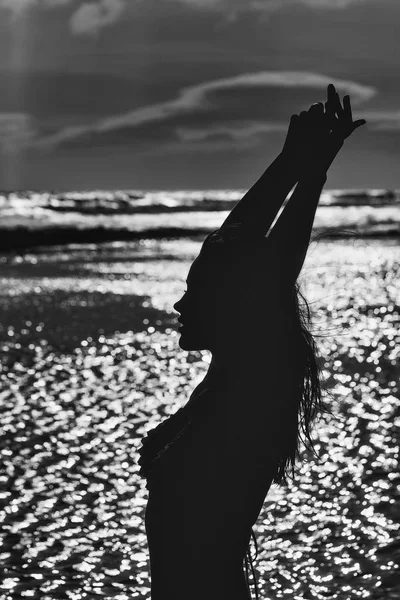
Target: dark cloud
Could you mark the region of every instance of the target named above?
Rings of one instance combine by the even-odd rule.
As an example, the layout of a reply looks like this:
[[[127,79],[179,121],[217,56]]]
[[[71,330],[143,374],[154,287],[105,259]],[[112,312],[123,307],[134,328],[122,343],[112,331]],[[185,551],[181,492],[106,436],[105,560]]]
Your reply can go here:
[[[259,131],[286,128],[291,114],[306,109],[312,102],[324,100],[328,83],[333,82],[341,93],[351,93],[354,105],[368,101],[376,95],[374,87],[361,85],[348,80],[337,79],[314,73],[267,71],[266,72],[241,74],[235,77],[211,81],[182,89],[176,97],[166,102],[148,105],[129,112],[109,117],[81,127],[69,127],[37,141],[36,148],[52,148],[62,145],[80,145],[126,143],[129,138],[134,143],[147,137],[149,141],[155,137],[158,144],[162,139],[166,144],[178,134],[181,140],[185,141],[185,130],[204,130],[204,135],[193,136],[199,139],[222,134],[224,138],[230,135],[232,142],[241,144],[241,139],[259,135],[254,123],[260,123]],[[246,136],[246,122],[250,127],[250,134]],[[237,135],[237,124],[240,131]]]
[[[380,152],[398,153],[399,122],[400,4],[397,0],[175,0],[84,1],[78,0],[32,0],[29,12],[22,10],[22,0],[0,0],[0,104],[1,122],[10,143],[15,135],[16,144],[22,147],[41,139],[48,152],[23,154],[27,165],[41,161],[43,175],[47,164],[55,164],[53,178],[63,163],[55,161],[56,155],[84,171],[89,164],[95,174],[94,153],[127,156],[134,151],[140,173],[152,172],[146,164],[157,157],[176,172],[168,174],[168,181],[181,178],[178,160],[187,161],[188,177],[198,181],[195,158],[199,157],[198,173],[206,174],[206,152],[215,153],[213,168],[247,169],[259,152],[261,164],[265,147],[278,148],[290,115],[308,107],[310,103],[323,99],[327,81],[342,82],[339,91],[351,94],[356,115],[363,113],[370,122],[365,129],[371,141],[376,137]],[[322,85],[273,85],[252,81],[247,76],[271,71],[277,73],[318,74]],[[360,156],[373,155],[372,142],[365,143],[366,133],[359,133],[354,143]],[[358,96],[358,90],[376,90],[376,95]],[[17,12],[19,2],[19,16],[11,21],[4,16]],[[25,170],[33,178],[34,168]],[[123,164],[129,174],[128,159]]]
[[[70,18],[70,27],[73,34],[96,34],[100,30],[115,23],[122,15],[126,7],[126,0],[89,0],[81,1],[78,6],[76,0],[0,0],[0,8],[4,9],[14,21],[25,18],[28,12],[29,17],[33,11],[39,11],[45,9],[53,9],[62,7],[72,5],[72,10]]]
[[[10,111],[17,112],[28,112],[37,118],[46,121],[47,117],[76,115],[78,121],[81,116],[90,117],[94,119],[111,114],[125,111],[146,104],[153,93],[154,84],[150,81],[140,81],[130,78],[108,74],[72,73],[60,73],[44,71],[30,72],[13,71],[2,69],[0,73],[0,86],[2,91],[0,95],[0,112]]]

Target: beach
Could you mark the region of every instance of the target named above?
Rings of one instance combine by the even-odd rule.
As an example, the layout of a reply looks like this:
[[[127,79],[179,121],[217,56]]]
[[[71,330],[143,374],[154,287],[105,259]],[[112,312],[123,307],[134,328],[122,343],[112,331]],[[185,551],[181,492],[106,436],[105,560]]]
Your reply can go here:
[[[183,293],[189,266],[200,250],[202,236],[46,246],[1,253],[0,302],[1,407],[0,442],[2,459],[1,482],[1,599],[28,597],[41,600],[101,598],[149,600],[150,596],[149,559],[143,520],[148,493],[138,473],[138,449],[145,433],[186,403],[192,390],[203,379],[211,359],[208,351],[185,352],[179,348],[175,304]],[[314,333],[324,363],[323,376],[329,394],[325,400],[332,412],[315,425],[314,440],[320,460],[305,453],[294,481],[283,487],[272,485],[254,529],[260,549],[255,564],[262,599],[318,600],[397,599],[400,593],[400,398],[399,391],[400,305],[398,237],[322,240],[311,245],[299,281],[314,314]]]

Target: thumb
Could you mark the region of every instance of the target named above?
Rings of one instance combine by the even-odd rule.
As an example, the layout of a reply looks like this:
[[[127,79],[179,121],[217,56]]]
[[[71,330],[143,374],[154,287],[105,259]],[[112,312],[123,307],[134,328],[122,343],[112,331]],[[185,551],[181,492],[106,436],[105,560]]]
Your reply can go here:
[[[365,119],[361,119],[356,121],[353,124],[353,130],[354,130],[359,127],[367,123]]]

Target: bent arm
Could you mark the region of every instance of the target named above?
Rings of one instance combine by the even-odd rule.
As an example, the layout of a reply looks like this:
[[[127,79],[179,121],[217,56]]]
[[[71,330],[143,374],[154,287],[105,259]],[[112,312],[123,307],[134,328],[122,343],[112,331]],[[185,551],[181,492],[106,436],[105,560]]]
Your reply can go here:
[[[280,266],[280,277],[291,284],[295,282],[302,268],[306,256],[312,230],[313,223],[321,192],[327,179],[327,172],[323,169],[304,176],[299,182],[267,239],[269,249],[276,258],[277,262]]]
[[[239,223],[251,228],[255,234],[266,234],[270,228],[275,218],[288,194],[299,179],[299,170],[298,166],[288,153],[281,152],[259,179],[232,210],[224,222],[221,228],[235,223]]]

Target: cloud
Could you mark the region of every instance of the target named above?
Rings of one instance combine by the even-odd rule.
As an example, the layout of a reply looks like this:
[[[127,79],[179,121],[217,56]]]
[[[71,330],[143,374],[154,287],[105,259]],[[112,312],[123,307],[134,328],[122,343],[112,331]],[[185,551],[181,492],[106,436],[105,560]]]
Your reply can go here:
[[[114,23],[120,18],[127,5],[126,0],[85,0],[76,10],[71,16],[70,23],[71,31],[75,34],[95,34],[101,29]],[[0,0],[0,7],[8,9],[13,17],[17,18],[23,14],[27,9],[34,8],[45,8],[49,9],[58,7],[69,4],[73,4],[73,0]]]
[[[317,9],[343,9],[355,4],[360,4],[369,0],[177,0],[181,3],[193,8],[201,10],[221,10],[236,18],[237,13],[244,11],[265,12],[273,12],[295,4],[305,5]],[[71,26],[79,33],[87,33],[115,22],[120,16],[125,8],[134,2],[144,1],[146,0],[82,0],[82,4],[78,7],[71,20]],[[52,8],[68,4],[74,4],[77,0],[0,0],[0,6],[10,10],[14,16],[20,15],[24,10],[34,6]]]
[[[366,2],[370,0],[294,0],[306,5],[321,9],[339,9],[346,8],[351,5],[360,4]]]
[[[360,4],[369,0],[175,0],[197,10],[208,11],[213,10],[222,13],[227,24],[236,21],[241,12],[251,12],[266,15],[296,4],[310,7],[316,10],[329,9],[343,9],[355,4]],[[81,0],[81,3],[70,18],[70,27],[73,34],[80,35],[94,35],[102,29],[115,23],[120,19],[125,9],[130,8],[133,3],[145,3],[145,0]],[[50,9],[70,4],[75,5],[77,0],[0,0],[0,8],[4,8],[9,10],[13,18],[18,18],[28,9],[33,7]]]
[[[223,151],[230,150],[234,147],[239,148],[241,151],[259,146],[262,141],[262,135],[270,133],[287,131],[288,123],[250,121],[243,121],[232,124],[228,124],[220,126],[212,126],[199,128],[191,127],[176,127],[175,131],[179,141],[170,143],[164,148],[164,151],[179,152],[196,151],[194,152]]]
[[[223,15],[223,19],[228,26],[231,22],[236,22],[241,13],[254,13],[260,15],[261,20],[266,18],[270,15],[283,9],[292,7],[296,5],[305,7],[316,10],[342,10],[358,4],[369,2],[371,0],[177,0],[183,4],[198,10],[207,11],[213,10]],[[379,0],[380,3],[385,0]]]
[[[108,117],[86,126],[77,126],[65,128],[36,142],[37,147],[50,148],[76,140],[104,135],[114,131],[138,128],[145,125],[166,123],[192,119],[201,115],[203,124],[201,128],[182,127],[176,131],[177,135],[190,136],[203,139],[209,135],[215,135],[215,126],[210,125],[213,119],[226,120],[218,126],[230,130],[232,137],[236,138],[256,134],[249,120],[255,122],[255,115],[250,119],[248,114],[252,114],[251,109],[246,106],[246,94],[251,95],[252,103],[265,114],[264,127],[277,130],[287,125],[287,114],[284,122],[274,119],[272,124],[264,107],[273,87],[287,97],[286,89],[324,90],[324,95],[328,84],[333,83],[340,94],[351,94],[353,107],[376,96],[377,89],[348,80],[337,79],[316,73],[288,71],[262,71],[264,72],[242,74],[234,77],[210,81],[194,86],[183,88],[176,99],[147,106],[122,114]],[[227,107],[232,98],[237,98],[239,93],[243,98],[238,107]],[[280,104],[277,109],[282,113]],[[229,118],[229,109],[233,117]],[[203,123],[208,117],[209,123]]]
[[[36,3],[36,0],[0,0],[0,7],[3,8],[9,9],[13,14],[17,15],[21,13],[22,11]]]
[[[8,154],[12,154],[17,152],[29,145],[30,142],[34,140],[37,135],[37,128],[34,120],[29,114],[23,113],[10,113],[4,112],[0,114],[0,151]]]
[[[233,124],[228,124],[224,126],[213,126],[200,128],[186,127],[177,127],[176,131],[180,139],[185,142],[195,142],[204,140],[211,137],[225,135],[234,140],[241,141],[245,140],[249,138],[254,140],[262,133],[268,133],[274,131],[287,131],[287,123],[262,122],[256,121],[244,121]]]
[[[377,131],[393,131],[400,130],[400,110],[366,110],[357,112],[357,118],[364,118],[367,122],[369,129]]]
[[[302,5],[317,9],[344,9],[350,6],[367,2],[369,0],[178,0],[182,3],[197,9],[208,10],[212,9],[226,11],[233,15],[243,11],[273,12],[295,4]]]
[[[76,34],[94,34],[104,27],[112,24],[117,21],[122,14],[125,8],[125,4],[123,0],[102,0],[99,2],[87,2],[81,5],[72,16],[70,22],[72,32]]]
[[[12,12],[14,16],[18,16],[25,10],[34,6],[42,6],[50,8],[67,4],[72,0],[0,0],[0,7],[8,9]]]

